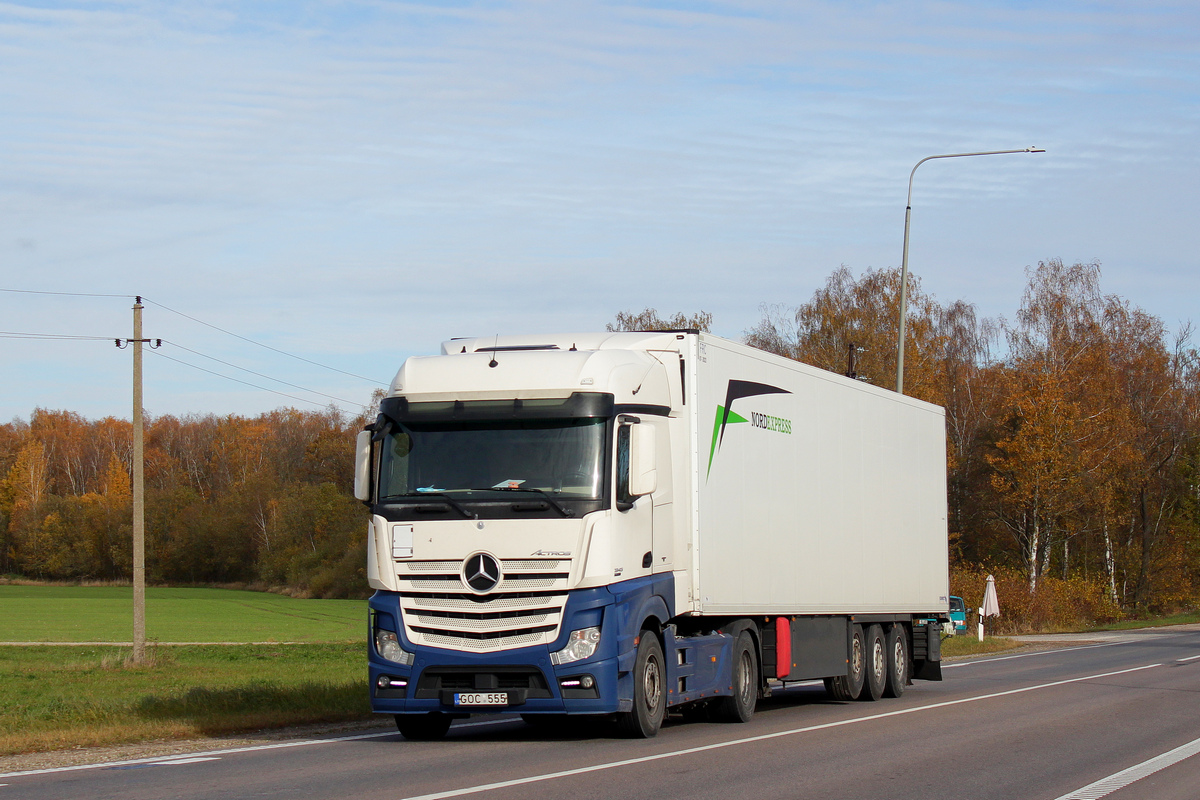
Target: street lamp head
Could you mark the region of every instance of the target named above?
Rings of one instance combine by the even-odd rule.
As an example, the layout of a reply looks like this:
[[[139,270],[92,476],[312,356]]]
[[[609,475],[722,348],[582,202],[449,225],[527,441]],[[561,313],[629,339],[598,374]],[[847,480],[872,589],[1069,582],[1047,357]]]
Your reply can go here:
[[[908,261],[909,227],[911,208],[913,181],[917,169],[922,164],[932,159],[937,159],[1023,153],[1044,153],[1045,149],[1034,146],[1021,149],[944,154],[928,156],[917,162],[910,174],[908,192],[908,201],[906,206],[899,300],[899,318],[897,348],[896,391],[903,395],[904,377],[904,344],[905,344]]]

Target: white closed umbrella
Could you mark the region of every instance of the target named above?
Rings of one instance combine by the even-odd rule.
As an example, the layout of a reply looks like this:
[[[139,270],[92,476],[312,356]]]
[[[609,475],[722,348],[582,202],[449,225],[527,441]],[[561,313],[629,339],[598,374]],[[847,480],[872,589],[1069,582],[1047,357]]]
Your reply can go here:
[[[998,616],[1000,612],[996,590],[994,576],[990,574],[987,577],[985,593],[983,600],[982,605],[979,609],[978,632],[979,641],[983,641],[984,631],[984,627],[983,618],[991,616]]]

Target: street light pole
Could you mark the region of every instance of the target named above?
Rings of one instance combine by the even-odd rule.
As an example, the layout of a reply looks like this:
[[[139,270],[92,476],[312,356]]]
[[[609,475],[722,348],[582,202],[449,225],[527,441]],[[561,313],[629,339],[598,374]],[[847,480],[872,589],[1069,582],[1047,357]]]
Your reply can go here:
[[[924,158],[917,162],[910,173],[904,227],[898,335],[897,356],[896,391],[903,395],[904,373],[904,352],[906,329],[907,278],[912,186],[916,170],[923,163],[935,159],[1022,153],[1040,153],[1046,150],[1035,147],[1029,147],[1023,149],[935,155]]]

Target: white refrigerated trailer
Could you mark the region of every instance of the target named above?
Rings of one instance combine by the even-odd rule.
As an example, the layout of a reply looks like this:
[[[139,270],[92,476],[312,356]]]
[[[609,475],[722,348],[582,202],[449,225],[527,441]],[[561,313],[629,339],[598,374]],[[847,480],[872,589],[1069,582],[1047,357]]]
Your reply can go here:
[[[464,338],[444,343],[441,355],[409,358],[398,371],[375,422],[359,436],[355,492],[371,509],[367,573],[371,584],[369,677],[374,710],[393,715],[407,738],[439,738],[454,718],[475,713],[514,713],[533,723],[549,715],[612,715],[631,736],[653,736],[669,709],[704,708],[712,717],[744,721],[779,682],[821,679],[834,698],[848,700],[900,695],[913,678],[940,680],[939,630],[948,610],[945,418],[939,407],[697,331]]]

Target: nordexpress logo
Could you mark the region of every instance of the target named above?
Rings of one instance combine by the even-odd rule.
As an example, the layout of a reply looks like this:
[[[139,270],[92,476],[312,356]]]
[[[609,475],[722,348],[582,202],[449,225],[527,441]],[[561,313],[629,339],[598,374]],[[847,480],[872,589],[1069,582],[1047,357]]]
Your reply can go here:
[[[791,421],[783,418],[752,412],[749,419],[733,412],[731,407],[735,401],[744,398],[772,394],[791,394],[788,390],[773,386],[749,381],[729,380],[724,405],[717,405],[707,476],[711,471],[712,463],[723,439],[726,425],[750,422],[753,427],[791,434]]]

